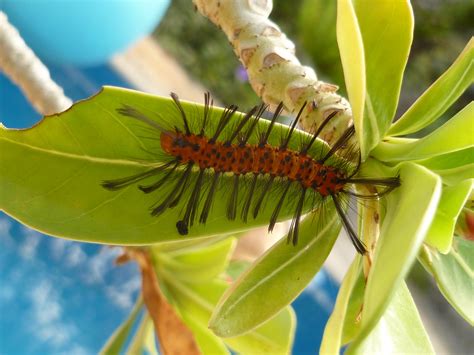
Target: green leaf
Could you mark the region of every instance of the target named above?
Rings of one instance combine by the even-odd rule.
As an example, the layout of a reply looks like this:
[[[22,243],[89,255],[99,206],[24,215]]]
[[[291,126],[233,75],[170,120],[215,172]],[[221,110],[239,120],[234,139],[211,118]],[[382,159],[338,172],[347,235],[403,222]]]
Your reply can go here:
[[[279,311],[278,315],[259,327],[243,335],[236,337],[223,339],[224,343],[239,353],[247,354],[258,353],[289,353],[292,345],[296,321],[293,310],[289,306]],[[164,279],[170,290],[180,310],[183,315],[191,315],[199,323],[207,326],[208,321],[215,306],[219,299],[228,287],[226,283],[220,280],[216,280],[200,283],[184,283],[175,279],[172,275],[163,273]]]
[[[118,88],[106,87],[96,96],[76,104],[68,110],[60,114],[47,117],[34,127],[24,130],[11,130],[0,127],[0,203],[1,209],[23,223],[48,234],[79,240],[99,243],[140,245],[166,241],[184,239],[177,232],[176,223],[181,215],[182,206],[168,210],[159,217],[151,216],[149,209],[176,184],[176,179],[157,193],[144,194],[135,184],[118,191],[107,191],[100,185],[103,180],[127,177],[151,169],[162,161],[171,159],[161,149],[159,133],[139,120],[118,114],[116,110],[126,104],[141,112],[151,120],[170,128],[181,123],[181,118],[172,100]],[[233,180],[231,174],[225,174],[222,178],[220,187],[216,193],[212,209],[206,225],[196,223],[190,230],[187,238],[220,235],[225,232],[236,232],[267,224],[278,200],[277,194],[268,194],[267,204],[256,219],[251,218],[246,224],[238,218],[230,222],[225,215],[230,188]],[[197,132],[202,124],[203,105],[182,102],[192,130]],[[288,127],[276,123],[268,142],[277,146],[288,131]],[[209,118],[209,124],[205,133],[209,135],[215,131],[215,126],[223,110],[215,107]],[[289,147],[297,150],[301,141],[309,138],[305,132],[294,131]],[[269,121],[261,119],[250,140],[251,144],[257,142],[258,134],[268,127]],[[293,216],[295,210],[290,203],[284,203],[280,215],[282,220]],[[318,140],[314,145],[313,153],[327,149],[327,145]],[[227,137],[235,125],[229,124],[221,135]],[[146,179],[143,184],[159,181],[159,176]],[[192,180],[197,177],[198,171],[192,173]],[[273,187],[277,188],[282,182],[276,181]],[[248,186],[247,182],[242,179],[241,186]],[[312,206],[305,206],[306,212]]]
[[[346,323],[349,303],[356,284],[361,274],[361,257],[356,257],[345,276],[338,293],[334,309],[327,323],[326,324],[319,353],[322,354],[334,354],[339,353],[342,345],[342,339],[344,327]],[[355,323],[351,325],[355,328]]]
[[[422,165],[429,169],[438,175],[443,179],[443,183],[451,186],[456,185],[467,179],[474,178],[474,147],[470,147],[462,150],[440,155],[430,158],[416,161],[417,164]]]
[[[362,156],[365,157],[368,153],[368,148],[366,144],[367,135],[371,133],[365,128],[364,113],[364,104],[366,97],[366,78],[364,50],[361,33],[354,8],[351,0],[338,0],[337,7],[337,23],[336,28],[338,45],[341,57],[346,87],[353,114],[354,123],[358,137]]]
[[[278,242],[263,255],[245,272],[232,285],[220,301],[210,321],[210,327],[218,336],[227,337],[238,335],[250,330],[272,317],[299,295],[321,267],[336,239],[340,228],[339,219],[335,212],[333,204],[328,204],[324,207],[324,220],[316,217],[316,213],[309,216],[301,222],[298,244],[293,246],[287,244],[286,238],[283,238]]]
[[[351,344],[347,350],[347,355],[359,354],[434,354],[434,350],[432,346],[426,331],[423,325],[416,306],[406,285],[403,281],[391,300],[385,312],[375,327],[362,343],[355,344]]]
[[[223,341],[215,335],[205,326],[201,323],[195,319],[190,314],[186,313],[181,313],[183,320],[186,324],[191,330],[202,354],[214,354],[212,355],[229,354],[230,352],[226,347]]]
[[[465,149],[474,146],[474,102],[471,102],[441,127],[422,139],[416,140],[399,139],[393,138],[379,144],[373,151],[373,156],[385,162],[392,162],[423,159],[435,156]]]
[[[439,289],[448,301],[461,316],[474,327],[474,311],[472,295],[473,295],[474,273],[474,242],[456,237],[453,242],[453,246],[448,254],[444,255],[429,247],[425,247],[420,254],[419,260],[428,272],[432,274],[435,279]]]
[[[352,341],[359,333],[361,324],[360,319],[361,313],[363,310],[363,305],[364,295],[366,283],[365,277],[363,273],[361,268],[357,279],[350,296],[344,320],[342,336],[342,345],[345,345]]]
[[[387,307],[393,295],[401,285],[405,277],[418,253],[419,248],[424,240],[434,217],[441,193],[441,181],[439,177],[423,167],[410,163],[401,164],[400,172],[401,186],[387,196],[387,211],[381,231],[380,237],[376,245],[370,271],[368,276],[363,308],[361,330],[355,341],[359,344],[375,326]]]
[[[140,313],[143,305],[143,301],[141,297],[139,297],[136,302],[130,314],[126,320],[119,326],[109,338],[106,343],[100,351],[100,354],[105,355],[114,355],[119,353],[126,342],[139,313]]]
[[[229,262],[231,255],[237,241],[231,237],[218,242],[206,247],[197,248],[189,250],[183,249],[165,253],[155,253],[159,263],[159,268],[163,268],[172,273],[180,280],[188,282],[200,282],[212,279],[224,272]]]
[[[437,120],[461,95],[474,81],[474,40],[472,37],[467,45],[452,65],[436,82],[431,85],[405,113],[398,121],[393,124],[389,131],[389,135],[403,135],[417,132]]]
[[[229,338],[225,338],[225,342],[232,348],[242,354],[247,354],[251,355],[257,353],[284,354],[291,354],[291,349],[293,344],[296,325],[296,316],[293,309],[289,306],[282,309],[277,315],[249,333],[235,337]],[[278,346],[274,345],[278,342]]]
[[[156,347],[153,322],[147,312],[143,318],[138,329],[135,334],[128,348],[126,353],[131,355],[142,354],[144,349],[146,349],[149,355],[158,354]]]
[[[448,187],[443,187],[442,195],[437,209],[436,214],[429,231],[427,235],[426,243],[433,247],[437,248],[440,252],[444,254],[448,253],[451,247],[452,240],[457,219],[463,208],[474,187],[474,179],[463,181],[463,182],[455,186]]]
[[[385,135],[392,121],[396,111],[404,70],[406,65],[413,37],[413,29],[414,25],[412,9],[409,0],[401,1],[385,0],[376,2],[361,0],[355,0],[354,4],[358,22],[362,36],[365,58],[366,86],[364,118],[362,127],[355,126],[363,133],[360,139],[363,160]],[[355,54],[351,53],[351,58]]]

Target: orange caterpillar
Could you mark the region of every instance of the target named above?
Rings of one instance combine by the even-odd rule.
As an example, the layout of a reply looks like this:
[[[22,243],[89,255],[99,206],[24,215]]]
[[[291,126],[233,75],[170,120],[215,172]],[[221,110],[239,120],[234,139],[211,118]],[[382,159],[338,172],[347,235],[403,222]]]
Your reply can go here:
[[[227,206],[227,218],[232,221],[236,218],[239,205],[242,205],[240,216],[243,221],[247,221],[250,210],[255,219],[266,197],[270,193],[274,181],[283,181],[283,188],[276,192],[281,195],[269,221],[269,232],[273,229],[278,217],[281,207],[285,202],[291,186],[298,195],[295,212],[287,239],[297,244],[299,222],[305,201],[315,196],[322,201],[330,197],[334,203],[343,224],[357,251],[362,254],[366,252],[365,247],[358,237],[344,212],[340,198],[343,193],[362,198],[377,198],[400,185],[398,177],[381,179],[353,178],[358,173],[360,162],[356,164],[328,162],[336,152],[344,151],[347,157],[352,158],[354,150],[347,147],[348,142],[354,134],[354,126],[349,127],[332,147],[320,157],[316,158],[309,154],[312,146],[322,130],[338,112],[334,112],[325,119],[312,136],[298,151],[290,149],[289,144],[296,126],[306,106],[303,105],[286,135],[277,146],[269,145],[269,139],[275,122],[283,110],[282,103],[278,106],[268,127],[255,145],[248,142],[267,106],[262,105],[252,108],[240,121],[226,139],[220,139],[223,130],[233,118],[237,107],[232,105],[225,109],[212,136],[205,135],[212,106],[210,95],[206,92],[204,111],[201,130],[196,133],[191,132],[186,114],[177,96],[172,94],[175,103],[183,122],[183,128],[165,129],[158,124],[130,106],[125,106],[117,110],[120,114],[140,120],[159,131],[162,150],[171,160],[144,173],[121,179],[104,181],[102,185],[109,190],[116,190],[160,173],[166,174],[151,185],[139,185],[139,189],[146,193],[153,192],[168,183],[174,175],[177,179],[169,194],[151,208],[151,215],[158,216],[168,209],[177,206],[186,192],[190,193],[184,214],[176,224],[179,234],[186,235],[193,224],[200,209],[199,223],[206,223],[222,174],[233,174],[233,183]],[[361,195],[352,191],[352,185],[362,184],[382,187],[383,191],[367,195]],[[247,175],[253,177],[244,197],[239,198],[239,183],[242,177]],[[194,181],[190,178],[193,167],[199,168],[199,173]],[[209,184],[205,198],[201,194],[205,183]],[[182,172],[178,178],[177,169]]]

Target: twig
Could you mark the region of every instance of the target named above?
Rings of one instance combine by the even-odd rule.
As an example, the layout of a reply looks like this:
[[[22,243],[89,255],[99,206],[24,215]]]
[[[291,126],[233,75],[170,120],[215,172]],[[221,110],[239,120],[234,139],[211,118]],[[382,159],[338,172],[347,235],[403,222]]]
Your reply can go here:
[[[272,0],[192,0],[200,13],[206,16],[226,34],[236,54],[246,69],[252,87],[265,103],[273,105],[283,102],[286,110],[292,112],[299,110],[305,101],[309,103],[300,122],[302,128],[307,131],[311,131],[335,110],[339,113],[322,133],[322,138],[329,142],[334,142],[343,132],[352,121],[352,112],[348,101],[336,93],[337,86],[319,81],[313,69],[302,65],[295,56],[294,45],[279,28],[275,23],[268,19],[272,6]]]

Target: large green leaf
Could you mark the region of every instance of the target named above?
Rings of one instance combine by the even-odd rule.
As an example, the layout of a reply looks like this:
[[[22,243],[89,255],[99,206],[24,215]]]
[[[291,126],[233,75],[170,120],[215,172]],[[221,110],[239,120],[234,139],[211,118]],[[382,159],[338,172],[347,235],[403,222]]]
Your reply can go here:
[[[388,196],[387,211],[381,233],[375,249],[372,263],[368,277],[363,306],[361,330],[355,341],[357,343],[361,342],[375,326],[387,307],[393,295],[400,286],[418,253],[419,248],[424,240],[434,217],[441,193],[441,181],[439,177],[423,167],[410,163],[401,164],[400,172],[401,186]]]
[[[473,288],[474,282],[474,242],[460,238],[455,238],[450,252],[446,255],[439,253],[434,249],[427,247],[423,248],[419,258],[422,264],[434,277],[441,292],[449,302],[465,320],[474,326]]]
[[[365,127],[366,123],[364,120],[364,105],[366,97],[366,78],[364,50],[362,38],[355,11],[351,0],[338,0],[337,9],[337,22],[336,27],[337,39],[343,68],[346,87],[351,105],[354,123],[358,137],[362,156],[364,157],[368,154],[367,139],[366,135],[371,134]]]
[[[183,209],[179,206],[166,212],[159,217],[152,217],[148,209],[170,190],[176,182],[167,185],[157,193],[143,194],[135,185],[113,192],[105,190],[101,185],[102,180],[122,178],[148,170],[164,159],[169,159],[161,149],[159,133],[140,121],[119,114],[115,111],[125,104],[130,106],[171,129],[182,122],[179,113],[171,100],[124,89],[106,87],[96,96],[76,104],[70,109],[60,114],[47,117],[34,127],[24,130],[10,130],[0,126],[0,208],[13,217],[34,228],[49,234],[79,240],[115,244],[147,244],[160,241],[183,240],[176,230],[176,224]],[[223,178],[206,225],[196,224],[190,229],[189,237],[208,236],[234,231],[245,230],[268,223],[272,211],[278,200],[278,194],[268,194],[268,202],[257,218],[244,223],[238,218],[234,221],[227,220],[225,211],[229,195],[227,187],[232,186],[232,176],[226,174]],[[191,127],[195,132],[200,129],[203,106],[182,102]],[[289,127],[276,124],[269,141],[274,145],[280,144],[280,138],[287,133]],[[205,134],[211,135],[223,110],[216,108],[211,113]],[[301,141],[309,137],[304,132],[295,131],[289,146],[294,149],[298,148]],[[268,121],[262,119],[249,142],[255,143],[259,133],[268,128]],[[281,219],[290,218],[294,213],[294,207],[285,202],[281,210]],[[314,153],[328,148],[319,140],[314,145]],[[236,124],[229,124],[221,136],[227,136]],[[144,183],[155,182],[160,178],[148,178]],[[240,185],[247,187],[247,182],[243,181]],[[197,171],[192,174],[193,179],[197,177]],[[279,181],[273,185],[278,189]]]
[[[474,187],[474,179],[464,181],[456,186],[448,186],[443,188],[441,199],[434,219],[427,235],[426,243],[437,248],[440,252],[444,254],[448,253],[451,247],[452,240],[457,219],[459,215]]]
[[[245,272],[232,285],[220,301],[210,321],[210,327],[218,336],[228,337],[241,334],[252,329],[273,316],[298,296],[320,268],[330,251],[340,230],[339,220],[332,204],[327,204],[324,208],[324,219],[309,215],[300,225],[300,236],[297,246],[287,245],[286,237],[279,241],[263,255]]]
[[[347,355],[358,354],[435,354],[426,331],[423,325],[416,306],[404,281],[397,290],[390,302],[385,312],[375,327],[362,343],[351,344],[347,350]]]
[[[460,55],[447,71],[420,96],[416,102],[408,109],[398,121],[393,124],[389,131],[389,135],[402,135],[416,132],[427,126],[439,118],[459,97],[474,81],[474,40],[472,37]],[[394,4],[398,1],[392,1]]]
[[[364,159],[385,135],[393,119],[397,106],[404,71],[407,61],[413,37],[413,30],[414,24],[411,5],[408,0],[395,1],[391,0],[368,1],[364,0],[355,0],[354,5],[362,36],[365,58],[366,87],[364,116],[361,127],[357,127],[362,133],[359,137],[361,141],[361,152]],[[351,53],[351,57],[355,54]]]
[[[424,159],[469,148],[474,146],[474,102],[471,102],[441,127],[422,139],[416,140],[399,139],[393,138],[379,144],[373,152],[373,156],[385,162],[393,162]]]

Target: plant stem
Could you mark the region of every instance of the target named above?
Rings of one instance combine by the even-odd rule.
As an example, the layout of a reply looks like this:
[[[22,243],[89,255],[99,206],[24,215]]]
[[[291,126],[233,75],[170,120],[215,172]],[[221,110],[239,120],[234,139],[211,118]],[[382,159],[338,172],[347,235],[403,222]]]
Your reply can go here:
[[[363,268],[365,279],[367,279],[372,263],[374,250],[380,233],[380,202],[376,199],[364,201],[364,205],[360,209],[360,237],[366,246],[367,248],[367,254],[363,258]],[[365,193],[374,193],[376,192],[374,187],[366,186],[360,188],[362,194]]]
[[[272,6],[272,0],[192,0],[199,11],[208,18],[226,34],[235,52],[247,71],[250,83],[257,94],[266,103],[273,107],[283,102],[285,109],[290,112],[294,112],[300,109],[304,102],[308,102],[300,123],[301,128],[309,132],[314,131],[317,126],[327,117],[335,111],[339,113],[322,132],[321,137],[329,143],[334,142],[352,122],[352,112],[348,101],[336,93],[338,87],[318,80],[316,74],[312,68],[301,65],[294,52],[294,45],[279,28],[275,23],[268,19]]]

